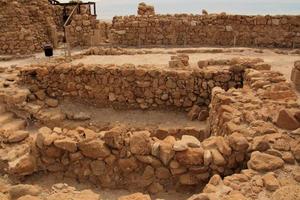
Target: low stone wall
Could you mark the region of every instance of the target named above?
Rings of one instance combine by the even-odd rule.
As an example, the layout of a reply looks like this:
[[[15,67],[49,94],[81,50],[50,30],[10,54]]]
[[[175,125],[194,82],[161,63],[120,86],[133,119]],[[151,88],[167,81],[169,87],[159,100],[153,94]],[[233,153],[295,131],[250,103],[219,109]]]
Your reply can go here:
[[[156,193],[184,186],[196,186],[203,185],[214,174],[218,174],[227,175],[239,170],[246,158],[246,151],[249,145],[246,138],[238,135],[226,138],[222,137],[213,137],[203,141],[202,143],[193,136],[185,135],[180,140],[176,140],[173,136],[169,136],[162,140],[150,136],[150,132],[146,131],[135,131],[120,127],[116,127],[108,131],[95,132],[89,129],[79,128],[75,130],[70,130],[58,128],[51,129],[44,127],[39,130],[36,138],[28,137],[28,133],[24,131],[20,132],[9,133],[9,135],[1,134],[1,141],[7,144],[6,150],[10,148],[14,152],[19,152],[17,160],[5,160],[2,156],[0,160],[7,165],[6,169],[8,173],[17,176],[29,175],[38,171],[46,171],[50,173],[61,173],[66,177],[74,178],[81,181],[89,181],[106,188],[122,188],[138,190],[146,190],[152,193]],[[13,148],[17,144],[19,148]],[[3,152],[0,149],[0,156]]]
[[[177,14],[175,15],[162,15],[140,16],[132,16],[114,17],[112,27],[112,37],[111,42],[122,45],[138,46],[141,45],[196,45],[219,46],[235,46],[284,47],[291,47],[300,43],[300,31],[299,27],[300,23],[300,16],[248,16],[220,14],[200,15]]]
[[[58,65],[25,68],[21,73],[22,82],[31,86],[31,91],[38,96],[42,92],[47,94],[48,96],[57,98],[62,97],[72,97],[101,106],[106,106],[111,105],[132,108],[153,109],[160,108],[164,109],[168,108],[183,109],[189,108],[195,105],[208,105],[210,102],[211,92],[212,88],[218,86],[226,90],[232,87],[242,87],[243,71],[236,71],[232,70],[227,67],[218,67],[203,69],[169,70],[155,69],[155,66],[143,66],[125,65],[121,66],[109,65],[76,65],[62,64]]]

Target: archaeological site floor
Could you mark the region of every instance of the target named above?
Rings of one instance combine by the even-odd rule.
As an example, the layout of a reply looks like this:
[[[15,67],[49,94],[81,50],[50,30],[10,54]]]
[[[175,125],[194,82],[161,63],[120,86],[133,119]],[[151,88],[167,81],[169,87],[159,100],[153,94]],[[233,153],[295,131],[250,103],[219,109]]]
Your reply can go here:
[[[195,200],[223,199],[227,200],[282,199],[295,200],[300,197],[300,110],[299,93],[291,81],[292,69],[297,68],[300,55],[298,50],[286,49],[226,48],[125,48],[94,47],[87,49],[78,49],[72,52],[72,58],[64,58],[64,50],[56,50],[54,58],[46,58],[40,53],[24,57],[0,56],[0,200],[16,199],[51,200],[65,199],[140,200],[158,199]]]

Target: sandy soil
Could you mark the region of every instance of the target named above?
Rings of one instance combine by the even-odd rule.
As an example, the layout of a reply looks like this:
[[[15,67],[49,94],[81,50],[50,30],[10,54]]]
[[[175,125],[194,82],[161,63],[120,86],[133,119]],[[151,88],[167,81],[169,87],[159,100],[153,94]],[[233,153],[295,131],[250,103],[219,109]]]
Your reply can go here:
[[[265,62],[271,64],[274,70],[279,71],[284,74],[287,79],[290,79],[291,70],[296,60],[300,60],[300,55],[288,55],[278,54],[271,50],[266,49],[261,53],[257,53],[254,51],[258,49],[244,49],[244,52],[220,53],[196,53],[188,54],[190,58],[190,63],[192,66],[196,66],[199,60],[216,59],[224,59],[238,57],[261,58],[265,60]],[[150,64],[160,65],[162,67],[167,67],[168,62],[170,59],[170,54],[146,54],[144,55],[132,55],[110,56],[87,56],[81,59],[78,59],[72,62],[74,63],[97,64],[122,64],[129,63],[137,65]],[[150,50],[157,51],[170,51],[181,50],[176,48],[172,49],[162,49],[156,48]],[[210,49],[209,47],[204,49]],[[241,49],[240,47],[235,49]]]
[[[101,200],[116,200],[120,197],[122,196],[131,194],[135,192],[140,192],[138,191],[130,191],[119,189],[114,190],[102,188],[100,188],[92,184],[86,183],[80,183],[73,179],[70,179],[57,174],[53,175],[53,174],[49,175],[49,174],[38,173],[33,175],[32,175],[25,179],[23,183],[26,184],[36,185],[40,186],[45,193],[47,193],[51,192],[51,189],[53,185],[61,183],[66,183],[68,186],[73,187],[78,191],[83,191],[81,190],[89,189],[96,193],[100,195]],[[189,192],[184,192],[169,191],[155,195],[152,195],[151,198],[156,200],[160,199],[169,200],[184,200],[188,198],[194,194]]]
[[[79,113],[81,112],[89,114],[91,118],[90,123],[91,125],[95,125],[99,127],[102,127],[110,125],[122,124],[126,125],[130,127],[139,128],[155,128],[159,127],[161,128],[172,129],[188,127],[193,127],[199,129],[204,129],[206,126],[206,122],[190,121],[187,117],[186,112],[158,110],[151,110],[147,111],[139,110],[116,110],[112,108],[97,108],[85,105],[78,103],[71,103],[70,101],[60,102],[61,109],[66,113]]]

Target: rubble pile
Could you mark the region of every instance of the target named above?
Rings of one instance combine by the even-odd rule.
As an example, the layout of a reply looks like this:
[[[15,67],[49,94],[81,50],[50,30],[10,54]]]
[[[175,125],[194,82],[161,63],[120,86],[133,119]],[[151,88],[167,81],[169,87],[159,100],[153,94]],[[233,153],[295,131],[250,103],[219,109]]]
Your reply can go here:
[[[147,15],[145,16],[151,15],[155,15],[155,13],[154,6],[152,6],[148,5],[143,2],[141,3],[139,3],[138,8],[137,14],[142,16]]]
[[[169,67],[172,68],[184,68],[189,66],[189,56],[186,54],[179,54],[175,56],[171,56],[171,61],[169,61]]]
[[[114,17],[112,25],[111,36],[111,41],[113,44],[134,46],[144,45],[149,46],[174,45],[191,45],[214,46],[235,46],[262,47],[283,47],[292,48],[294,44],[299,43],[300,39],[297,27],[299,26],[300,16],[247,16],[219,14],[200,15],[178,14],[173,15],[155,15],[145,16],[141,15],[135,16],[122,16]]]

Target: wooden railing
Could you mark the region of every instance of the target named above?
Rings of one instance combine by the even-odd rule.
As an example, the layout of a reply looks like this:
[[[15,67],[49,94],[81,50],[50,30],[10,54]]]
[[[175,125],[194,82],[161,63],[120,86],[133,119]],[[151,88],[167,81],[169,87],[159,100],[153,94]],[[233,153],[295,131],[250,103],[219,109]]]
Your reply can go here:
[[[81,10],[80,12],[81,8],[80,10],[81,5],[87,5],[89,6],[90,14],[90,15],[97,16],[96,9],[96,3],[94,2],[76,2],[62,3],[56,0],[48,0],[50,4],[55,5],[63,6],[65,11],[66,9],[66,7],[71,6],[77,6],[75,5],[79,4],[78,10],[78,14],[80,14]],[[93,9],[91,8],[92,6],[93,8]]]

